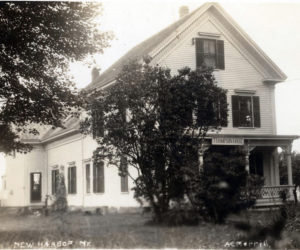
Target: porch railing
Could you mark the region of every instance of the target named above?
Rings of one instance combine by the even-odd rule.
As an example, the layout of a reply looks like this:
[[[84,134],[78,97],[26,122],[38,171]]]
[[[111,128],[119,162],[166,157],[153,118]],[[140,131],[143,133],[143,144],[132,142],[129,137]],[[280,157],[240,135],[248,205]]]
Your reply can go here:
[[[287,185],[282,185],[278,186],[263,186],[260,191],[259,199],[274,199],[281,198],[281,193],[284,192],[286,193],[286,198],[288,199],[292,199],[292,191],[294,187],[295,186]]]

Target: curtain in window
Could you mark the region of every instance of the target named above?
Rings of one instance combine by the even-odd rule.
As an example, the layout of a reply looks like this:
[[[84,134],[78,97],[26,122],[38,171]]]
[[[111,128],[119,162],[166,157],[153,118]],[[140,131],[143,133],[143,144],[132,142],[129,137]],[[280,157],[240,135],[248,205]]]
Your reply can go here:
[[[199,38],[195,38],[196,56],[196,66],[197,68],[206,67],[212,67],[218,69],[225,69],[224,48],[224,41],[222,40],[208,39]]]

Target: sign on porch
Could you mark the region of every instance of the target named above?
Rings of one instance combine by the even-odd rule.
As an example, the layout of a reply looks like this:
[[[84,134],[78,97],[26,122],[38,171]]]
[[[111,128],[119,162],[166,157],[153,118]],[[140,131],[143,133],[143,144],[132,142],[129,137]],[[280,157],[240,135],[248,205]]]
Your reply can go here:
[[[244,145],[244,138],[236,137],[213,137],[212,140],[212,145]]]

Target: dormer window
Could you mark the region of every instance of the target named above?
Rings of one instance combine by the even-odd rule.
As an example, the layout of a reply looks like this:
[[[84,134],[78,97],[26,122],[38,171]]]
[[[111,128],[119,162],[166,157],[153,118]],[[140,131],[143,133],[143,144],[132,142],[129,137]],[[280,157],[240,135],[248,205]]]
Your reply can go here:
[[[224,54],[224,41],[220,40],[212,39],[197,38],[195,39],[196,49],[196,67],[199,68],[208,68],[221,69],[225,69]]]

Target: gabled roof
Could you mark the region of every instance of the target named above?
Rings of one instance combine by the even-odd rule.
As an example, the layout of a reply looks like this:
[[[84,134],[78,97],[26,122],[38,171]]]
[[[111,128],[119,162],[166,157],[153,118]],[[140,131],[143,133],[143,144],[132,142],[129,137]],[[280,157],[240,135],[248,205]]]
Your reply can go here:
[[[199,18],[208,10],[220,19],[222,24],[227,26],[228,28],[235,37],[255,59],[268,73],[268,77],[264,81],[274,83],[284,81],[286,76],[276,65],[258,46],[239,26],[224,10],[218,3],[212,3],[214,2],[204,4],[200,7],[177,21],[133,48],[123,56],[96,79],[87,86],[85,90],[89,90],[102,87],[112,82],[117,75],[121,70],[124,64],[132,60],[140,60],[145,56],[149,55],[163,42],[172,40],[172,36],[175,37],[184,31],[183,26],[185,26]]]
[[[60,127],[53,129],[52,128],[47,131],[47,132],[41,139],[42,142],[47,142],[53,139],[66,133],[75,131],[79,131],[80,127],[80,119],[76,117],[70,117],[66,119],[63,125],[66,128],[60,128]]]
[[[277,83],[285,80],[286,76],[276,65],[258,46],[239,26],[224,10],[218,3],[205,3],[200,7],[177,21],[133,48],[129,51],[97,78],[85,88],[87,91],[91,91],[96,88],[100,88],[113,82],[115,78],[125,64],[132,60],[140,61],[145,56],[152,55],[154,58],[157,53],[165,48],[181,34],[188,26],[193,24],[197,20],[205,13],[209,11],[219,20],[221,24],[225,26],[230,33],[240,45],[244,47],[244,48],[265,72],[267,72],[264,82]],[[66,129],[59,128],[55,129],[50,129],[41,139],[42,142],[48,142],[64,135],[79,131],[79,119],[74,118],[67,121],[65,125]]]
[[[85,88],[88,89],[92,89],[96,87],[101,87],[114,80],[116,76],[121,70],[123,66],[128,62],[132,60],[139,60],[143,58],[143,56],[149,55],[150,52],[164,40],[169,36],[180,26],[192,16],[201,8],[204,8],[205,4],[199,8],[195,10],[189,14],[181,18],[177,21],[149,38],[136,46],[129,51],[116,62],[105,71],[96,79]]]
[[[70,133],[77,132],[79,132],[80,128],[80,119],[75,117],[67,117],[63,123],[64,128],[60,127],[54,128],[54,129],[50,126],[49,125],[45,126],[37,126],[36,124],[35,128],[39,131],[39,135],[33,135],[28,133],[24,134],[21,135],[21,141],[24,143],[36,144],[49,142],[62,137],[66,134],[70,135]]]

